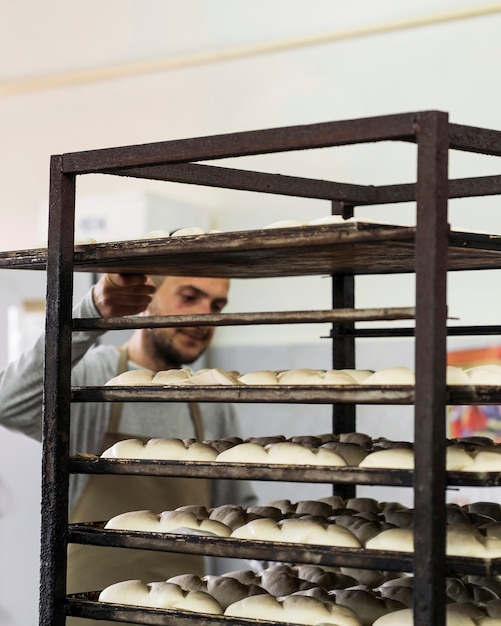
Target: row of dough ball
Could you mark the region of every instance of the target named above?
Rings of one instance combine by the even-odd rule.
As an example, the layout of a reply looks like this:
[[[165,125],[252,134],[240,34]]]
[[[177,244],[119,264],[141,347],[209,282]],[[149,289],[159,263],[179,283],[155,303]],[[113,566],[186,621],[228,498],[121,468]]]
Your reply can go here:
[[[357,442],[355,436],[348,440],[319,440],[318,445],[314,445],[305,437],[305,443],[301,443],[301,438],[292,441],[277,437],[260,443],[257,437],[247,441],[227,439],[219,444],[213,441],[198,442],[192,439],[183,440],[176,438],[153,438],[144,442],[138,439],[128,439],[117,442],[103,452],[101,456],[105,458],[211,462],[250,464],[274,464],[391,469],[412,470],[414,466],[414,452],[412,444],[407,442],[391,442],[383,439],[372,443],[370,447]],[[488,472],[501,471],[501,446],[488,438],[478,438],[478,444],[460,440],[451,440],[446,443],[446,471]]]
[[[251,540],[335,546],[339,547],[412,553],[414,549],[412,528],[414,512],[396,503],[380,506],[375,500],[363,499],[350,499],[344,510],[339,508],[333,514],[332,501],[328,499],[304,502],[302,507],[295,506],[292,516],[287,511],[287,503],[272,502],[267,505],[252,507],[246,510],[234,505],[225,505],[209,511],[196,505],[163,512],[159,515],[147,510],[126,512],[112,518],[105,525],[105,529],[150,532],[167,532],[185,534],[197,534]],[[470,509],[449,505],[447,510],[446,551],[448,555],[475,558],[501,558],[501,507],[488,503],[477,503]],[[359,507],[362,511],[350,510],[349,505]]]
[[[309,221],[302,221],[290,219],[277,221],[266,225],[261,228],[266,229],[286,228],[334,224],[353,223],[357,221],[353,218],[343,219],[342,216],[334,215],[320,217]],[[150,239],[201,235],[222,233],[223,231],[216,229],[211,229],[207,231],[198,226],[188,226],[171,232],[165,229],[158,229],[147,232],[141,239]],[[76,236],[75,245],[96,244],[97,240],[91,237],[80,237]]]
[[[397,366],[376,371],[351,369],[331,370],[322,370],[301,368],[283,371],[261,370],[241,374],[235,371],[226,371],[219,368],[204,368],[194,373],[188,368],[166,370],[155,373],[149,370],[140,369],[127,371],[109,380],[105,385],[112,386],[167,386],[190,385],[242,385],[257,386],[280,385],[330,385],[334,386],[351,385],[368,385],[375,386],[398,385],[415,385],[415,375],[412,369],[402,366]],[[446,366],[446,384],[453,386],[475,386],[479,385],[492,386],[501,386],[501,365],[491,364],[464,369],[454,366]]]
[[[293,566],[282,564],[272,566],[258,573],[249,570],[230,572],[224,575],[199,577],[191,574],[178,575],[164,582],[146,583],[139,581],[126,581],[112,585],[101,592],[99,601],[159,608],[167,608],[224,615],[230,617],[260,619],[301,624],[353,624],[363,626],[400,623],[397,618],[390,622],[382,620],[386,616],[394,615],[408,623],[409,610],[411,617],[413,577],[394,574],[384,577],[378,588],[359,584],[356,579],[333,570],[310,565]],[[492,620],[501,618],[501,603],[497,591],[457,579],[446,579],[446,595],[448,599],[448,624],[485,625],[499,623]],[[460,621],[465,617],[473,621]]]

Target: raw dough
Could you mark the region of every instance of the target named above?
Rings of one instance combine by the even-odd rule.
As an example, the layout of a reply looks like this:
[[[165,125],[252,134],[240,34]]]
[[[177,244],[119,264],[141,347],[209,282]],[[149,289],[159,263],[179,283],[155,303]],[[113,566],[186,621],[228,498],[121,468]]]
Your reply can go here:
[[[407,367],[393,367],[390,368],[379,370],[374,373],[363,380],[361,384],[374,385],[415,385],[415,376],[413,371]]]

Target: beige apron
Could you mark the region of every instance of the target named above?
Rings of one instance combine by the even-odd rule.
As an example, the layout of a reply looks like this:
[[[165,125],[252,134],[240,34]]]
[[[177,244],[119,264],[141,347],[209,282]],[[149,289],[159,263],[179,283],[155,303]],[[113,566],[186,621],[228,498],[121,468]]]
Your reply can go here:
[[[211,505],[211,483],[209,479],[173,477],[112,475],[91,475],[80,498],[70,516],[70,522],[102,521],[124,512],[145,509],[159,512],[190,504]],[[69,593],[100,590],[113,583],[125,580],[138,579],[145,582],[162,581],[179,574],[190,573],[203,576],[205,572],[203,556],[171,553],[145,550],[70,544],[68,548],[68,566],[67,589]],[[122,407],[121,403],[113,403],[111,410],[108,431],[105,435],[102,452],[120,440],[139,437],[118,432]],[[198,404],[190,403],[189,408],[197,439],[203,441],[203,427]],[[67,624],[77,626],[116,624],[116,622],[99,621],[68,618]],[[127,352],[122,348],[118,374],[127,369]]]

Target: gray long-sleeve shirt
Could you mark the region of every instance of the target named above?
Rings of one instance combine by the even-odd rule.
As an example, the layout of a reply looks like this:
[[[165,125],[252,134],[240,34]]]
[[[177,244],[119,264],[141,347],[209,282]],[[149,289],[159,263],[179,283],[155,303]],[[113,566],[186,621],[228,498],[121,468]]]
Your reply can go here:
[[[44,336],[40,336],[32,349],[27,351],[17,360],[9,364],[0,375],[0,426],[19,431],[37,440],[41,440],[41,422],[43,383]],[[124,403],[120,423],[120,432],[145,437],[191,438],[196,436],[186,403]],[[111,345],[95,345],[97,339],[103,332],[97,331],[72,333],[72,386],[101,386],[116,375],[119,356],[117,349]],[[108,425],[111,403],[73,403],[71,410],[70,437],[70,454],[81,452],[99,454]],[[218,439],[229,436],[238,436],[240,431],[233,407],[229,404],[210,404],[200,404],[205,439]],[[218,480],[213,482],[213,507],[228,502],[248,507],[256,501],[250,484],[245,481]],[[74,317],[89,318],[99,316],[93,302],[91,290],[73,310]],[[70,509],[76,503],[88,478],[86,474],[70,475]]]

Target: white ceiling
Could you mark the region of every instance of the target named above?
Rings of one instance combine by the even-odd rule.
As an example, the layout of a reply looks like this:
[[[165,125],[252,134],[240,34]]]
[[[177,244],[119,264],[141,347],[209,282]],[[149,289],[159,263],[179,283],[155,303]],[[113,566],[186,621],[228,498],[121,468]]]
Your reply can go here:
[[[168,58],[174,56],[221,50],[240,45],[317,35],[467,8],[478,8],[490,4],[473,0],[423,0],[412,2],[396,0],[237,0],[59,0],[0,0],[0,83],[47,75]],[[491,3],[501,10],[501,3]]]

